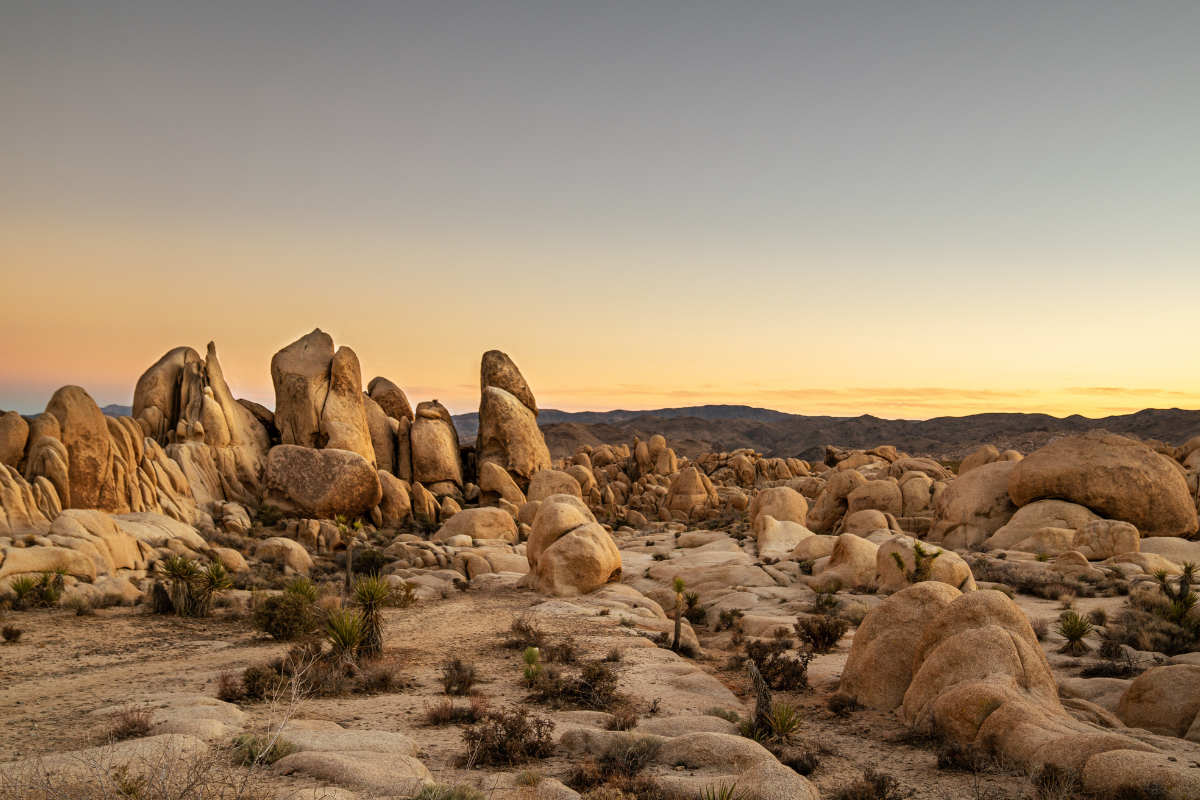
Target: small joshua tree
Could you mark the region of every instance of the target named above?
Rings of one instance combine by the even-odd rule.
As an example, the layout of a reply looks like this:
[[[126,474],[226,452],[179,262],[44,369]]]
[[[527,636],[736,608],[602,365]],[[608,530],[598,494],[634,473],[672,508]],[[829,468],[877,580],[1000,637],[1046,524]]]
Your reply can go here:
[[[1170,576],[1163,569],[1156,572],[1155,577],[1162,592],[1170,602],[1171,606],[1167,613],[1168,620],[1180,625],[1196,605],[1198,601],[1197,595],[1192,589],[1200,572],[1200,566],[1193,562],[1184,562],[1181,566],[1181,573],[1176,580],[1176,585],[1172,584]]]
[[[932,553],[925,551],[920,541],[916,541],[913,548],[914,568],[909,570],[901,554],[896,552],[891,553],[892,557],[896,563],[900,571],[908,583],[913,584],[930,580],[934,561],[944,552],[940,549]]]

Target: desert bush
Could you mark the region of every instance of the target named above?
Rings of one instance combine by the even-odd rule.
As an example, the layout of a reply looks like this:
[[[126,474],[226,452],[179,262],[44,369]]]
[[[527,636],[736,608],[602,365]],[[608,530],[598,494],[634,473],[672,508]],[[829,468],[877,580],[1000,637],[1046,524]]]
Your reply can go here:
[[[227,670],[223,670],[218,676],[216,683],[216,698],[225,702],[235,703],[244,699],[246,694],[240,677]]]
[[[717,624],[715,630],[719,631],[727,629],[734,630],[740,628],[740,620],[744,617],[744,612],[739,609],[724,609],[719,612]]]
[[[505,642],[505,647],[524,650],[531,647],[539,648],[545,643],[546,637],[545,632],[537,626],[531,613],[525,612],[513,616],[510,626],[509,635]]]
[[[353,611],[342,610],[332,612],[327,616],[324,627],[324,639],[330,646],[329,659],[344,664],[352,664],[358,661],[362,644],[368,633],[367,623],[363,616]]]
[[[552,735],[555,724],[551,720],[530,715],[526,709],[518,708],[506,711],[489,711],[480,722],[465,729],[463,733],[463,740],[467,750],[466,762],[469,767],[478,764],[519,764],[535,758],[542,758],[552,754],[554,745]]]
[[[569,675],[556,665],[549,665],[541,669],[532,682],[533,700],[546,703],[556,708],[565,705],[575,705],[602,710],[611,706],[617,699],[617,675],[607,663],[599,661],[585,662],[576,675]]]
[[[206,617],[211,615],[214,601],[219,593],[232,588],[234,581],[221,561],[214,560],[203,568],[198,567],[196,563],[174,553],[166,559],[156,563],[156,574],[165,581],[168,596],[175,614],[188,617]]]
[[[242,690],[245,698],[249,700],[272,700],[284,689],[287,679],[274,669],[266,665],[251,665],[243,670],[241,678]]]
[[[317,601],[319,593],[318,588],[308,576],[299,576],[287,582],[283,588],[284,593],[297,596],[309,604],[313,604]]]
[[[625,708],[610,711],[611,717],[606,727],[611,731],[627,731],[631,730],[637,726],[639,719],[638,714],[631,709]]]
[[[849,622],[841,618],[822,615],[802,618],[795,624],[794,629],[800,641],[810,646],[815,653],[828,653],[846,633],[850,626]]]
[[[701,625],[707,623],[708,610],[709,606],[699,604],[700,595],[695,592],[688,592],[684,594],[685,606],[683,613],[684,618],[692,625]]]
[[[108,736],[111,741],[118,741],[146,736],[152,728],[153,712],[149,707],[127,704],[110,716],[108,722]]]
[[[264,504],[260,508],[254,519],[255,522],[261,523],[263,527],[270,528],[275,526],[284,519],[283,513],[277,506],[270,504]]]
[[[1165,785],[1156,781],[1151,781],[1143,784],[1125,784],[1107,790],[1096,796],[1094,800],[1178,800],[1179,796]]]
[[[74,612],[76,616],[95,616],[95,610],[92,604],[87,598],[77,595],[63,602],[60,607]]]
[[[609,663],[618,663],[622,661],[624,657],[624,648],[619,645],[613,645],[607,652],[602,660]]]
[[[485,800],[486,796],[483,792],[467,784],[461,784],[452,785],[435,783],[423,787],[411,800]]]
[[[540,649],[540,653],[547,663],[575,664],[578,658],[578,647],[573,637],[568,636],[556,644],[549,644]]]
[[[313,633],[317,626],[317,617],[310,602],[300,593],[286,591],[281,594],[268,597],[260,602],[255,609],[252,616],[252,623],[254,627],[280,641],[290,641]]]
[[[831,796],[832,800],[902,800],[913,795],[912,789],[906,792],[901,789],[898,779],[869,767],[864,770],[862,779],[848,786],[834,792]]]
[[[101,609],[116,607],[129,606],[129,602],[124,595],[118,592],[106,592],[93,603],[94,607]]]
[[[367,576],[355,581],[350,599],[350,605],[357,609],[363,620],[365,630],[360,649],[361,655],[372,656],[382,653],[383,641],[383,609],[395,605],[395,592],[387,580],[380,578],[377,574]]]
[[[706,715],[718,717],[726,720],[736,725],[740,722],[740,715],[736,712],[731,710],[718,707],[711,707],[706,713]]]
[[[353,561],[353,570],[356,575],[371,576],[377,577],[386,565],[387,561],[383,553],[375,549],[365,549],[355,554]]]
[[[1099,627],[1104,627],[1107,625],[1108,617],[1106,610],[1102,608],[1094,608],[1088,612],[1087,617],[1092,624]]]
[[[435,726],[454,723],[461,723],[472,724],[480,722],[488,713],[489,701],[487,697],[478,693],[471,693],[467,707],[456,705],[451,697],[444,697],[432,704],[425,703],[423,713],[427,725]]]
[[[244,734],[236,737],[233,741],[233,745],[236,756],[236,761],[244,766],[257,765],[270,765],[294,751],[294,746],[285,739],[279,736],[271,737],[261,737],[250,734]]]
[[[527,769],[520,772],[516,777],[515,781],[519,786],[530,787],[538,786],[543,780],[543,775],[539,770],[533,769]]]
[[[458,657],[453,657],[442,664],[442,684],[447,695],[465,695],[469,693],[477,679],[475,665]]]
[[[14,625],[9,624],[3,626],[0,632],[6,644],[14,644],[18,643],[23,634],[23,630]]]
[[[786,636],[777,636],[770,640],[751,641],[746,644],[746,659],[753,661],[770,689],[783,690],[799,690],[808,688],[807,670],[814,653],[810,650],[799,650],[796,657],[787,654],[795,643]]]
[[[30,575],[19,575],[11,580],[9,588],[12,595],[12,604],[14,609],[21,610],[32,608],[52,607],[58,603],[64,588],[64,576],[58,573],[43,572],[37,577]]]
[[[827,702],[827,708],[836,715],[840,717],[846,717],[851,713],[863,708],[858,702],[856,697],[850,697],[845,695],[835,694]]]
[[[806,777],[816,771],[820,764],[820,758],[817,752],[807,747],[801,747],[785,751],[781,760],[783,764],[799,774]]]
[[[737,784],[735,782],[731,784],[712,784],[704,787],[700,794],[700,800],[747,800],[751,796],[743,791],[737,789]]]
[[[365,660],[359,665],[357,688],[358,693],[374,694],[394,691],[400,685],[399,674],[399,665],[396,660],[391,658],[383,657]]]
[[[797,731],[804,716],[794,705],[784,702],[777,702],[772,705],[768,715],[769,729],[769,737],[772,741],[785,744],[789,743]]]
[[[840,605],[840,601],[836,596],[836,592],[832,591],[816,591],[811,604],[810,612],[814,614],[830,614],[835,612]]]
[[[1037,618],[1030,621],[1031,627],[1038,641],[1044,641],[1048,635],[1050,628],[1051,621],[1046,618]]]
[[[1052,764],[1047,764],[1038,769],[1032,776],[1032,784],[1037,800],[1069,800],[1076,796],[1075,790],[1079,782],[1078,777],[1073,771],[1062,768]]]

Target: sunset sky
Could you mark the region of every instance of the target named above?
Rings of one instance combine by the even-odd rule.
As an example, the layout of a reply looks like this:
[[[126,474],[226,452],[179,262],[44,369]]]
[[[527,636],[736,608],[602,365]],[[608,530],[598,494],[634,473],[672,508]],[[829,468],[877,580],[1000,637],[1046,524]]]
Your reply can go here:
[[[1154,407],[1200,408],[1200,3],[1059,3],[343,2],[63,3],[6,1],[0,13],[0,409],[39,412],[59,385],[80,384],[100,403],[130,404],[137,376],[173,346],[215,343],[235,394],[274,406],[268,363],[276,350],[318,326],[358,352],[365,378],[389,376],[416,402],[437,397],[456,413],[477,409],[479,355],[495,347],[513,356],[545,409],[586,410],[740,403],[799,413],[918,418],[992,410],[1099,416]]]

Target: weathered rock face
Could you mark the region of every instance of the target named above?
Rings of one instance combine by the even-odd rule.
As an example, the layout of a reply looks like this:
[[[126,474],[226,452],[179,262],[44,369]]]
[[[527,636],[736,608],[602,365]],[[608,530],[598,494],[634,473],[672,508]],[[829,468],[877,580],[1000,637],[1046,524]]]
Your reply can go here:
[[[953,481],[937,501],[935,508],[935,522],[928,541],[940,544],[947,549],[959,549],[981,544],[1010,520],[1017,510],[1008,493],[1009,477],[1018,462],[994,462],[979,467]]]
[[[817,591],[833,591],[865,587],[873,581],[876,571],[876,558],[879,547],[871,541],[852,534],[843,534],[838,537],[829,561],[824,571],[810,580],[809,586]]]
[[[1060,500],[1039,500],[1017,510],[1010,520],[985,541],[983,546],[985,550],[1008,549],[1025,540],[1040,530],[1046,528],[1078,529],[1099,517],[1088,509],[1080,505]]]
[[[899,535],[880,545],[876,555],[876,583],[880,594],[892,594],[902,591],[911,585],[907,574],[916,571],[916,540],[911,537]],[[921,543],[925,560],[936,553],[937,557],[932,560],[929,575],[925,582],[939,582],[952,586],[962,592],[974,591],[976,587],[970,567],[960,556],[937,546]],[[896,555],[904,562],[904,572],[896,562]]]
[[[752,529],[760,534],[763,526],[759,522],[763,516],[769,516],[778,521],[794,522],[803,526],[808,522],[808,502],[799,492],[785,486],[766,489],[755,495],[749,507],[749,518]]]
[[[394,529],[408,522],[412,517],[411,489],[408,483],[386,472],[379,470],[378,475],[381,485],[382,497],[379,505],[384,529]]]
[[[554,470],[544,470],[537,473],[529,484],[527,495],[529,501],[543,501],[554,495],[571,495],[582,499],[582,489],[577,480],[565,472]]]
[[[1178,737],[1200,742],[1200,725],[1196,722],[1200,709],[1200,665],[1179,664],[1152,668],[1135,678],[1121,698],[1115,713],[1127,727],[1144,729],[1160,735]]]
[[[903,515],[903,498],[900,487],[894,482],[887,480],[872,480],[854,489],[847,497],[847,515],[863,510],[875,510],[898,517]]]
[[[482,356],[480,386],[481,392],[490,387],[501,389],[513,396],[536,417],[538,413],[535,397],[521,373],[509,356],[499,350],[490,350]]]
[[[44,478],[38,478],[34,484],[25,481],[15,469],[6,465],[0,465],[0,536],[18,536],[30,534],[40,535],[48,531],[52,522],[61,512],[61,503],[53,486]]]
[[[834,474],[827,482],[808,513],[807,527],[815,532],[824,533],[832,531],[837,522],[844,516],[848,507],[847,497],[853,490],[866,483],[866,479],[858,471],[848,470]]]
[[[327,440],[323,448],[345,450],[357,453],[374,466],[376,461],[365,410],[360,367],[356,354],[349,348],[344,346],[337,349],[331,363],[328,393],[320,415],[320,427]]]
[[[486,386],[482,391],[479,415],[479,430],[476,442],[478,464],[492,463],[508,471],[520,485],[526,485],[537,471],[551,468],[551,459],[543,435],[538,427],[535,413],[521,403],[516,396],[498,387]]]
[[[168,432],[174,431],[188,399],[183,393],[183,379],[186,365],[201,361],[199,354],[190,347],[179,347],[168,352],[139,378],[135,388],[132,413],[133,419],[143,422],[147,434],[163,444],[167,443]]]
[[[318,450],[292,445],[280,445],[270,450],[266,479],[267,501],[276,504],[281,510],[312,518],[330,519],[340,515],[350,518],[358,516],[380,503],[382,490],[377,472],[360,454],[339,450]]]
[[[912,665],[924,626],[962,593],[945,583],[928,581],[913,585],[894,594],[870,612],[856,631],[837,694],[852,699],[869,708],[887,711],[895,710],[901,705],[913,676]]]
[[[800,523],[788,521],[778,521],[768,514],[763,514],[759,518],[762,524],[757,540],[757,553],[760,558],[787,558],[803,540],[815,535]]]
[[[483,504],[488,505],[502,499],[519,507],[527,501],[524,494],[506,470],[494,463],[486,462],[479,467],[479,487],[483,495]]]
[[[1045,498],[1063,499],[1086,507],[1106,518],[1130,522],[1145,536],[1187,536],[1198,531],[1196,509],[1185,480],[1176,464],[1143,444],[1121,436],[1092,432],[1084,435],[1062,439],[1045,446],[1016,464],[1009,480],[1008,489],[1013,501],[1020,507]]]
[[[59,423],[62,433],[61,440],[69,455],[70,498],[62,498],[64,507],[84,509],[97,509],[116,512],[122,509],[111,502],[102,506],[101,495],[104,486],[111,482],[113,465],[108,428],[103,415],[88,393],[78,386],[65,386],[56,391],[47,407],[47,412],[51,413]]]
[[[440,542],[457,535],[466,535],[473,539],[503,539],[515,544],[518,538],[516,523],[512,516],[497,507],[465,509],[455,514],[434,535],[431,540]]]
[[[1140,552],[1140,534],[1134,526],[1126,522],[1110,520],[1095,520],[1075,531],[1071,539],[1070,549],[1079,552],[1088,560],[1099,561],[1127,553]]]
[[[405,393],[394,383],[384,377],[374,377],[368,385],[368,392],[371,397],[383,410],[390,417],[398,420],[406,419],[411,422],[414,418],[414,414]]]
[[[692,518],[692,511],[699,505],[701,512],[708,507],[715,507],[718,503],[717,496],[711,482],[706,475],[694,467],[688,467],[674,476],[665,498],[665,505],[669,511],[678,513],[687,518]]]
[[[271,361],[271,372],[276,397],[275,422],[283,444],[319,449],[325,446],[328,437],[321,430],[321,415],[329,390],[330,373],[335,351],[332,337],[318,329],[277,352]]]
[[[5,465],[16,468],[24,457],[29,431],[29,425],[17,412],[11,411],[6,413],[0,413],[0,465]]]
[[[998,450],[995,446],[986,443],[962,461],[957,474],[960,476],[980,466],[997,461],[1000,454]]]
[[[622,567],[620,553],[607,531],[595,522],[595,518],[580,499],[569,495],[552,495],[540,504],[525,552],[531,569],[520,584],[547,594],[567,596],[592,592],[606,584],[620,581]]]
[[[458,437],[449,411],[435,400],[419,403],[410,433],[413,481],[427,485],[442,482],[451,482],[461,488],[463,484],[463,476],[460,458]]]
[[[371,440],[372,449],[375,455],[377,469],[395,475],[396,453],[396,437],[398,422],[390,419],[379,405],[367,395],[363,395],[363,405]]]

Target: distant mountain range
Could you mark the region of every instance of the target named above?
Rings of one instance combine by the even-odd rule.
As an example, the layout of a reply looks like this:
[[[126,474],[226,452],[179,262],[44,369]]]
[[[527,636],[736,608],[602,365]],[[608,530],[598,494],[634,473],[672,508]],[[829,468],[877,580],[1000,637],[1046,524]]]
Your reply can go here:
[[[707,420],[741,419],[762,422],[774,422],[795,418],[794,415],[772,410],[739,405],[708,405],[700,406],[637,411],[617,410],[602,412],[567,412],[554,409],[540,409],[538,417],[539,427],[557,423],[615,424],[645,416],[660,418],[686,417]],[[478,430],[478,412],[452,416],[459,436],[475,436]]]

